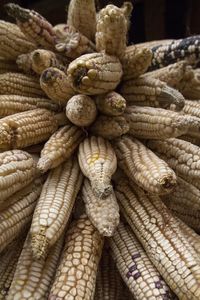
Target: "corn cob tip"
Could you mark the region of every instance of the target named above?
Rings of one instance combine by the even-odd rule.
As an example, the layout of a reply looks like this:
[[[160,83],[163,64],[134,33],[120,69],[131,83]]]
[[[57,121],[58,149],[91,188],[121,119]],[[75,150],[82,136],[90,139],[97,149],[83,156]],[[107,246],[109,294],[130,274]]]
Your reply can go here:
[[[33,256],[36,260],[46,259],[44,258],[46,258],[49,247],[49,243],[47,238],[45,237],[44,232],[45,229],[43,227],[40,232],[41,233],[32,234],[31,241],[31,245]]]
[[[126,17],[130,17],[131,14],[133,10],[133,4],[130,2],[124,2],[121,8],[123,11]]]
[[[176,90],[168,86],[164,86],[159,96],[158,95],[158,100],[163,108],[170,108],[171,106],[173,107],[175,111],[179,111],[183,109],[185,102],[185,100],[182,94]]]
[[[76,69],[75,68],[73,75],[71,76],[69,75],[71,78],[73,82],[73,84],[75,87],[79,87],[82,82],[82,79],[86,76],[87,76],[88,71],[86,67],[80,67]]]
[[[54,82],[56,79],[58,75],[58,74],[53,68],[49,68],[45,70],[44,70],[41,75],[40,79],[42,82],[43,83],[49,84]]]
[[[175,178],[172,176],[166,176],[162,178],[160,182],[160,184],[162,188],[166,193],[167,190],[167,193],[171,192],[175,187],[177,183]]]
[[[12,3],[7,3],[9,4],[4,5],[6,11],[9,16],[16,18],[20,21],[22,22],[26,22],[29,18],[30,17],[29,12],[29,11],[23,8],[16,4]]]
[[[110,195],[113,191],[113,189],[112,185],[108,184],[104,183],[106,182],[101,182],[94,180],[92,183],[91,181],[92,189],[94,193],[98,198],[103,199]]]
[[[37,164],[37,168],[39,172],[43,174],[44,173],[46,173],[50,168],[51,170],[52,164],[52,160],[47,157],[41,157],[38,162]]]

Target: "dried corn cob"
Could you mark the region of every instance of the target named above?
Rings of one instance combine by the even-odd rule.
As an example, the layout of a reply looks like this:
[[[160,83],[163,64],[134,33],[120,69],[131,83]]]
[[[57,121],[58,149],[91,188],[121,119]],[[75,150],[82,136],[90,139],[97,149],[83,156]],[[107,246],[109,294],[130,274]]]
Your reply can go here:
[[[56,244],[50,251],[45,261],[44,259],[39,261],[33,260],[32,255],[31,248],[30,237],[28,236],[23,247],[23,249],[19,258],[18,262],[14,276],[7,298],[9,300],[16,299],[14,300],[37,299],[47,299],[49,292],[52,280],[53,279],[63,243],[63,237],[61,237]]]
[[[45,95],[40,86],[38,78],[36,78],[33,76],[25,74],[18,73],[6,72],[8,73],[0,74],[0,94],[7,95],[13,94],[22,96],[37,97],[44,97]]]
[[[129,124],[130,130],[128,131],[136,137],[140,138],[157,139],[164,139],[172,137],[177,137],[195,130],[199,130],[199,123],[200,119],[192,116],[179,114],[178,112],[169,111],[164,109],[150,107],[128,106],[125,112],[125,117]]]
[[[112,192],[109,196],[104,199],[103,200],[94,195],[89,181],[85,178],[83,187],[82,192],[83,199],[85,203],[86,211],[87,215],[92,223],[103,236],[112,236],[115,230],[119,223],[119,208],[114,192]]]
[[[80,167],[84,175],[89,178],[92,186],[92,189],[96,196],[100,198],[105,198],[112,193],[113,189],[111,183],[111,178],[112,174],[116,171],[117,165],[117,161],[115,153],[112,147],[108,141],[100,137],[91,136],[91,137],[86,139],[81,143],[79,147],[78,158]]]
[[[94,100],[88,96],[79,94],[81,95],[76,95],[71,98],[67,103],[66,108],[66,115],[69,120],[74,124],[81,127],[88,126],[95,120],[97,113],[97,109]]]
[[[199,68],[194,70],[193,71],[192,66],[187,66],[182,80],[181,81],[177,86],[176,88],[183,94],[183,96],[189,99],[200,99],[200,87],[199,89],[200,81],[200,70]]]
[[[51,134],[56,130],[58,126],[58,122],[54,113],[48,110],[39,108],[15,114],[5,117],[0,120],[0,149],[6,150],[16,148],[22,148],[31,145],[39,143],[48,139]]]
[[[8,72],[17,72],[18,70],[18,68],[15,62],[13,61],[0,58],[0,74]]]
[[[124,136],[118,139],[114,143],[114,147],[117,157],[120,168],[125,172],[127,176],[145,190],[150,193],[163,194],[168,193],[172,191],[176,184],[176,176],[173,170],[162,160],[158,157],[149,149],[138,140],[128,135],[124,135]]]
[[[44,146],[41,152],[41,156],[36,167],[43,173],[49,170],[49,169],[57,167],[59,165],[69,158],[75,150],[80,142],[81,142],[84,136],[83,131],[82,131],[78,128],[75,126],[69,125],[67,125],[61,128],[51,136]]]
[[[98,264],[100,259],[103,246],[103,239],[98,232],[85,215],[82,215],[78,220],[72,223],[66,235],[65,244],[60,263],[58,267],[53,285],[50,293],[49,300],[62,299],[81,299],[88,300],[93,299],[95,288],[95,283]]]
[[[152,140],[148,141],[147,146],[157,153],[168,163],[170,167],[174,169],[179,176],[187,176],[194,179],[198,179],[200,175],[200,149],[198,146],[194,145],[189,142],[183,140],[172,138],[161,141],[162,140]]]
[[[31,234],[31,239],[32,249],[34,257],[38,259],[46,257],[48,251],[56,242],[62,234],[67,223],[75,201],[76,196],[80,188],[82,181],[82,175],[79,168],[77,160],[73,158],[51,171],[43,187],[42,192],[34,212],[31,228],[30,230]]]
[[[137,47],[141,49],[143,48],[147,48],[151,49],[153,47],[159,46],[163,45],[162,46],[170,44],[174,41],[176,40],[173,39],[164,39],[160,40],[157,40],[149,41],[141,43],[136,44]]]
[[[95,36],[96,28],[96,14],[95,1],[93,0],[71,0],[68,9],[67,24],[74,27],[89,39],[93,41]]]
[[[157,299],[172,299],[172,294],[169,288],[163,279],[161,278],[159,273],[150,260],[142,246],[135,235],[127,224],[126,225],[121,222],[115,232],[113,237],[109,239],[109,244],[111,248],[111,254],[117,265],[117,267],[123,279],[131,291],[134,295],[136,299],[140,300]]]
[[[129,131],[129,125],[127,121],[123,115],[117,116],[111,116],[99,115],[94,123],[91,125],[90,130],[93,134],[102,136],[103,138],[108,139],[113,139],[121,136]]]
[[[20,71],[21,71],[27,74],[34,75],[34,73],[32,69],[32,65],[31,54],[33,52],[29,52],[31,53],[22,54],[17,57],[16,63]]]
[[[200,146],[200,137],[199,139],[200,135],[199,137],[195,137],[188,134],[184,135],[180,135],[182,136],[178,137],[179,139],[187,141],[195,145]]]
[[[57,103],[64,106],[67,102],[75,93],[73,89],[71,87],[69,83],[69,79],[67,75],[62,71],[57,68],[53,67],[50,67],[43,71],[40,78],[40,85],[44,92],[46,93],[48,97]]]
[[[124,56],[121,59],[121,61],[123,69],[123,75],[122,79],[126,80],[131,79],[137,78],[138,77],[146,72],[151,62],[152,57],[152,53],[150,49],[146,48],[140,48],[136,46],[138,45],[131,45],[126,48]]]
[[[183,112],[186,114],[198,117],[199,119],[200,117],[200,100],[196,100],[195,102],[195,100],[191,101],[189,100],[185,100],[185,104],[183,108]]]
[[[17,24],[29,40],[34,42],[35,43],[39,46],[43,46],[48,49],[54,49],[55,41],[56,36],[52,26],[47,20],[38,13],[33,10],[25,9],[13,3],[10,3],[5,5],[6,10],[8,14],[16,19]]]
[[[173,88],[169,87],[166,83],[159,80],[160,79],[155,79],[151,77],[146,77],[143,75],[137,79],[127,81],[122,84],[121,89],[121,93],[123,97],[127,100],[127,102],[135,105],[146,106],[151,106],[155,107],[168,108],[175,107],[175,110],[179,111],[183,108],[184,104],[184,98],[181,93]]]
[[[119,199],[121,209],[132,229],[143,246],[147,254],[165,281],[180,299],[199,299],[200,295],[200,285],[199,281],[200,275],[200,260],[193,248],[185,238],[179,226],[179,224],[173,217],[158,197],[145,194],[144,192],[135,186],[129,184],[126,180],[123,179],[116,184],[115,189],[117,198]]]
[[[107,94],[99,95],[95,97],[95,101],[98,109],[101,113],[106,114],[104,115],[117,116],[123,114],[126,107],[126,100],[119,94],[114,91]]]
[[[117,57],[111,56],[101,53],[93,53],[91,54],[86,54],[81,56],[70,63],[68,68],[67,73],[69,77],[69,82],[74,89],[76,91],[83,94],[90,95],[102,94],[111,91],[116,88],[120,81],[122,74],[122,67]]]
[[[29,52],[35,49],[36,45],[26,38],[17,25],[7,22],[0,20],[0,46],[1,44],[0,51],[0,56],[6,59],[11,60],[16,60],[17,56],[21,54]]]

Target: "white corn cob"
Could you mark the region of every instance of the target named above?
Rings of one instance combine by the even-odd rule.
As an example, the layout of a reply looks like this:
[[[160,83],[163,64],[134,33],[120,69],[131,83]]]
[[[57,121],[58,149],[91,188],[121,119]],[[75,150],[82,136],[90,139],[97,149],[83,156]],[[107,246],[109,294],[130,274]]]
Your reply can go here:
[[[106,115],[112,116],[116,116],[121,115],[123,114],[126,107],[126,100],[119,94],[113,91],[107,94],[99,95],[95,97],[95,100],[98,110],[102,113]]]

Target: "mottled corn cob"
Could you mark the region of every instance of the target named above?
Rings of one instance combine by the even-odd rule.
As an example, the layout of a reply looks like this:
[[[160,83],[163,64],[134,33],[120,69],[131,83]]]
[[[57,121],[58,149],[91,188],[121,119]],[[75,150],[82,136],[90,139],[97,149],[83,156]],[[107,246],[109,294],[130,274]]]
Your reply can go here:
[[[128,101],[126,102],[136,105],[145,106],[149,106],[165,108],[172,108],[179,111],[183,108],[184,104],[184,98],[181,93],[173,88],[169,87],[166,83],[161,81],[162,80],[146,77],[143,75],[137,79],[126,81],[122,84],[121,89],[121,93],[123,97]]]
[[[85,215],[82,215],[78,220],[72,223],[66,235],[65,244],[59,266],[58,267],[53,285],[50,293],[49,300],[62,299],[81,299],[88,300],[93,299],[94,295],[97,270],[98,265],[101,255],[103,244],[103,239],[98,232]]]
[[[99,115],[94,123],[91,125],[90,130],[94,135],[99,135],[106,139],[113,139],[121,136],[129,131],[129,125],[126,119],[123,115],[117,116],[113,116]]]
[[[82,175],[79,168],[77,160],[76,161],[75,157],[70,159],[50,172],[46,181],[43,187],[42,192],[34,212],[31,228],[30,230],[31,234],[31,239],[32,249],[34,257],[38,259],[45,258],[49,250],[56,242],[62,234],[67,223],[75,201],[75,199],[80,188],[82,181]]]
[[[114,192],[112,192],[109,196],[102,200],[95,196],[92,190],[90,183],[87,178],[86,180],[85,178],[83,187],[82,192],[83,199],[85,203],[86,212],[88,217],[92,223],[103,236],[112,236],[115,230],[119,223],[119,208]]]
[[[29,299],[27,300],[36,299],[47,299],[50,289],[51,283],[53,279],[55,273],[61,250],[63,243],[63,237],[58,240],[56,244],[50,251],[46,259],[38,261],[33,259],[31,249],[30,237],[28,235],[24,245],[20,256],[18,262],[14,276],[7,298],[9,300],[22,300]]]
[[[0,58],[0,74],[8,72],[17,72],[18,70],[18,68],[15,62],[13,61]]]
[[[117,161],[115,153],[112,147],[108,141],[103,139],[102,137],[97,137],[93,136],[86,139],[81,143],[79,147],[78,158],[80,167],[84,175],[89,178],[92,186],[92,189],[96,196],[100,198],[105,198],[112,193],[113,189],[111,183],[111,178],[112,174],[116,171],[117,165]]]
[[[150,107],[128,106],[125,112],[125,117],[129,124],[130,129],[129,132],[136,137],[140,138],[157,139],[164,139],[172,137],[177,137],[195,130],[199,130],[199,125],[200,119],[192,116],[180,114],[179,113],[163,109]]]
[[[45,95],[40,86],[38,78],[36,78],[33,76],[25,74],[18,73],[6,72],[8,73],[0,74],[0,94],[3,95],[8,95],[13,94],[22,96],[35,97],[44,97]]]
[[[56,36],[52,26],[47,20],[34,10],[25,9],[13,3],[10,3],[5,5],[6,10],[8,14],[16,19],[17,24],[21,30],[29,40],[34,42],[35,43],[40,47],[42,46],[48,49],[54,49],[55,41]]]
[[[114,143],[114,147],[117,157],[120,168],[125,172],[128,177],[145,190],[150,193],[163,194],[168,193],[172,191],[176,184],[176,176],[173,170],[162,160],[158,157],[149,149],[138,140],[128,135],[125,135],[118,139]]]
[[[122,179],[115,186],[116,195],[120,203],[121,209],[132,229],[143,246],[148,256],[168,285],[179,298],[184,300],[189,299],[194,299],[198,300],[200,296],[200,284],[199,280],[200,276],[200,260],[193,248],[185,238],[179,226],[179,224],[172,216],[158,197],[148,195],[137,187],[129,184],[126,180]]]
[[[0,20],[0,46],[1,44],[0,51],[0,56],[6,59],[15,61],[18,56],[18,55],[29,52],[35,49],[36,45],[26,38],[17,25],[7,22]]]
[[[59,165],[69,158],[75,150],[84,137],[84,133],[80,129],[75,126],[71,125],[67,125],[63,127],[62,127],[51,136],[44,146],[41,152],[39,161],[38,162],[37,167],[42,173],[48,171],[49,169],[57,167]]]
[[[58,125],[56,118],[54,113],[48,110],[39,108],[15,114],[0,119],[0,149],[5,150],[16,148],[22,148],[31,145],[39,143],[48,139],[51,134],[57,129]]]
[[[69,77],[69,82],[74,89],[76,91],[83,94],[90,95],[102,94],[111,91],[116,88],[120,81],[122,74],[122,67],[117,57],[108,55],[103,53],[93,53],[91,54],[86,54],[81,56],[70,63],[68,68],[67,73]]]
[[[48,97],[57,103],[61,105],[65,106],[67,102],[75,93],[69,83],[69,79],[67,75],[62,71],[57,68],[53,67],[50,67],[43,71],[40,78],[40,85],[41,87]]]
[[[115,232],[113,237],[109,239],[109,244],[111,248],[111,252],[112,256],[123,279],[131,291],[134,295],[136,299],[140,300],[159,299],[172,299],[172,294],[169,289],[169,288],[156,269],[147,255],[145,251],[135,235],[127,224],[126,225],[121,222],[117,228]]]
[[[96,117],[97,113],[97,109],[94,100],[88,96],[79,94],[81,95],[76,95],[71,98],[67,103],[66,108],[66,115],[69,120],[74,124],[81,127],[88,126],[92,123],[93,123]]]
[[[71,0],[68,9],[67,24],[74,27],[89,39],[93,41],[95,36],[96,28],[96,14],[95,1],[93,0]]]
[[[126,107],[126,100],[119,94],[113,91],[107,94],[99,95],[95,97],[95,100],[98,110],[102,113],[106,115],[113,116],[117,116],[123,114]]]

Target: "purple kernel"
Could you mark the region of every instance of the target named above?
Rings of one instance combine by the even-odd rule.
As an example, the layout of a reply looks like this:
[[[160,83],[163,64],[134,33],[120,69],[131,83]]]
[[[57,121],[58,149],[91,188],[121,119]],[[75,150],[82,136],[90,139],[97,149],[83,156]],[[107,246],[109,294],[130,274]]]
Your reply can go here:
[[[133,260],[142,256],[138,253],[137,253],[133,255],[132,258]]]

